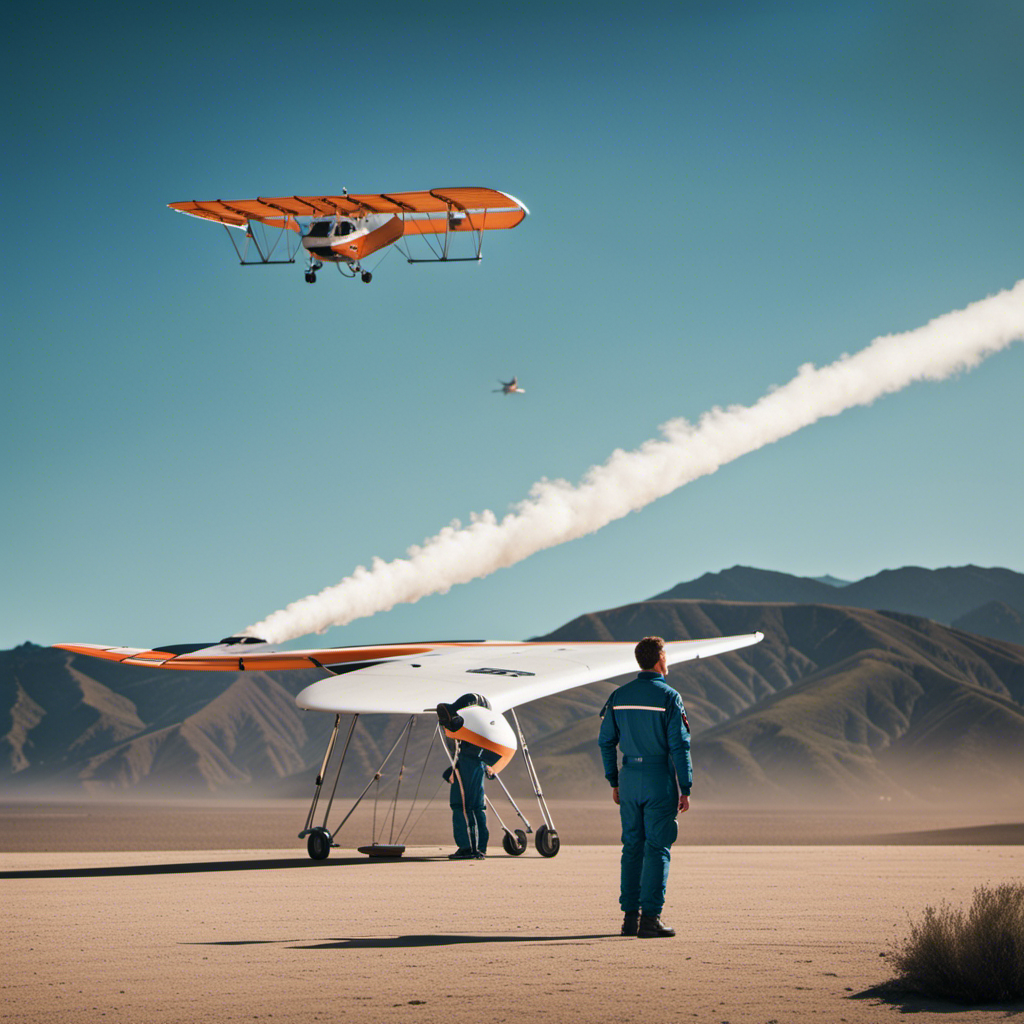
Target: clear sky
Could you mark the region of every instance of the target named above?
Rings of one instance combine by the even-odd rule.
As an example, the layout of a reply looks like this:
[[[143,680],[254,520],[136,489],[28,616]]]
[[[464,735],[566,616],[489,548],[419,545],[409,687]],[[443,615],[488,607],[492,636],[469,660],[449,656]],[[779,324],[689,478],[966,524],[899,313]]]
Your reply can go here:
[[[1024,275],[1024,83],[1020,62],[1024,9],[1018,2],[555,4],[274,4],[78,5],[44,2],[15,10],[9,33],[4,275],[2,581],[0,645],[85,641],[142,645],[218,638],[339,580],[377,555],[390,561],[452,521],[489,508],[502,515],[541,477],[575,480],[617,448],[635,448],[673,416],[695,420],[712,405],[749,404],[809,361],[818,365],[1010,286]],[[538,635],[581,613],[644,598],[683,580],[736,564],[854,579],[899,565],[1000,565],[1024,572],[1024,344],[949,382],[915,385],[751,454],[596,533],[449,592],[329,631],[315,643]],[[325,268],[312,288],[296,266],[239,268],[223,229],[166,210],[171,200],[402,190],[477,184],[512,192],[532,210],[522,227],[487,236],[481,265],[411,266],[392,252],[366,287]],[[515,373],[527,394],[505,398],[490,390]]]

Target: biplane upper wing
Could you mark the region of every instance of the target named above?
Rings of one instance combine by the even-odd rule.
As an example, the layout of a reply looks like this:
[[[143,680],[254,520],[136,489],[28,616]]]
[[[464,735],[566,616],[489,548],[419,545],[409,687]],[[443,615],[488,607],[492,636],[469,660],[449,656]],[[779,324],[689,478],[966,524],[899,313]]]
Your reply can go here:
[[[525,205],[513,196],[493,189],[476,187],[451,187],[412,192],[396,193],[291,196],[235,200],[186,201],[167,204],[172,210],[242,229],[250,221],[257,221],[275,227],[302,232],[298,218],[318,218],[339,215],[356,216],[366,213],[397,214],[404,220],[406,233],[443,233],[449,231],[475,231],[514,228],[530,213]]]
[[[339,713],[424,713],[467,692],[482,693],[498,713],[538,698],[636,670],[633,643],[487,642],[406,644],[289,651],[273,650],[266,644],[229,642],[216,645],[174,645],[150,650],[82,644],[57,644],[61,649],[127,664],[178,670],[219,671],[268,671],[320,668],[331,675],[304,688],[295,699],[301,708]],[[758,633],[665,643],[669,664],[712,656],[760,642],[764,634]]]

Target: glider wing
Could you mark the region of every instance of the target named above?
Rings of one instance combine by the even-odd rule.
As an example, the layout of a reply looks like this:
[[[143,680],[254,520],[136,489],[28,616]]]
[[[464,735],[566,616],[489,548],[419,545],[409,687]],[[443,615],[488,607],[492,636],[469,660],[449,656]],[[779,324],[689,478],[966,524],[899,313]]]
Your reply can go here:
[[[302,690],[295,699],[301,708],[339,713],[424,713],[469,691],[485,695],[499,713],[535,699],[636,670],[633,643],[488,642],[407,644],[277,652],[265,644],[233,642],[216,645],[176,645],[151,649],[62,644],[56,646],[69,651],[128,664],[179,670],[218,671],[271,671],[318,668],[332,673]],[[666,643],[669,665],[723,653],[761,642],[763,633]]]

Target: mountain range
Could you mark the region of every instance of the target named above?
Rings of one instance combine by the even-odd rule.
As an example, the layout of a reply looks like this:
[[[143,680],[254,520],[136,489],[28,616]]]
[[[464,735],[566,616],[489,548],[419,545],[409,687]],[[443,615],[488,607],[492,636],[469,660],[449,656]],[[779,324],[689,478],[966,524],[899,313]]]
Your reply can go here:
[[[912,566],[887,571],[850,583],[830,576],[811,578],[740,566],[717,573],[709,573],[656,595],[655,599],[680,598],[688,599],[837,604],[848,607],[906,612],[977,633],[1024,644],[1024,575],[1004,568],[984,568],[971,565],[931,570]]]
[[[1019,794],[1024,782],[1024,646],[980,634],[1001,617],[1009,629],[1020,623],[1024,577],[1006,569],[900,569],[845,585],[740,567],[685,583],[650,600],[582,615],[539,640],[632,640],[651,633],[675,640],[762,630],[764,642],[723,656],[677,667],[670,680],[683,694],[693,732],[695,788],[704,797],[765,801],[813,798],[849,801],[911,797],[933,799],[972,792]],[[292,697],[319,673],[178,673],[122,666],[27,643],[0,654],[0,695],[8,724],[3,739],[0,783],[8,793],[310,795],[332,722],[331,716],[298,710]],[[618,681],[610,680],[526,704],[518,713],[549,795],[598,794],[605,785],[596,744],[597,713]],[[378,767],[404,723],[390,716],[363,716],[352,742],[342,789],[358,792]],[[425,720],[411,735],[407,762],[418,770],[434,737]],[[444,757],[435,746],[422,785],[425,796],[435,792]],[[504,776],[517,794],[529,793],[521,758],[515,758]],[[884,610],[862,606],[873,597]],[[962,628],[977,619],[984,630]]]

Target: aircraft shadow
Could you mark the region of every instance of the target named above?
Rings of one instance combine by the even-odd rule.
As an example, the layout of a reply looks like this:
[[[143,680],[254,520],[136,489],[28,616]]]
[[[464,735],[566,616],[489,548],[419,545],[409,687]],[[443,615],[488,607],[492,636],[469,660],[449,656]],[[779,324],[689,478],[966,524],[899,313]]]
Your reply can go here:
[[[621,937],[616,933],[607,933],[575,935],[504,935],[448,934],[410,935],[383,937],[360,937],[340,938],[318,943],[299,945],[288,945],[289,949],[312,950],[351,949],[387,949],[485,943],[516,943],[523,942],[568,943],[616,937]],[[217,946],[228,946],[276,943],[286,945],[297,940],[229,940],[225,941],[184,943],[188,945]]]
[[[305,856],[297,856],[293,858],[261,859],[244,859],[220,861],[201,861],[164,864],[149,864],[0,871],[0,879],[57,879],[134,876],[276,869],[321,869],[337,866],[373,865],[378,866],[447,860],[445,856],[429,857],[372,858],[362,856],[333,858],[323,861],[314,861]]]

